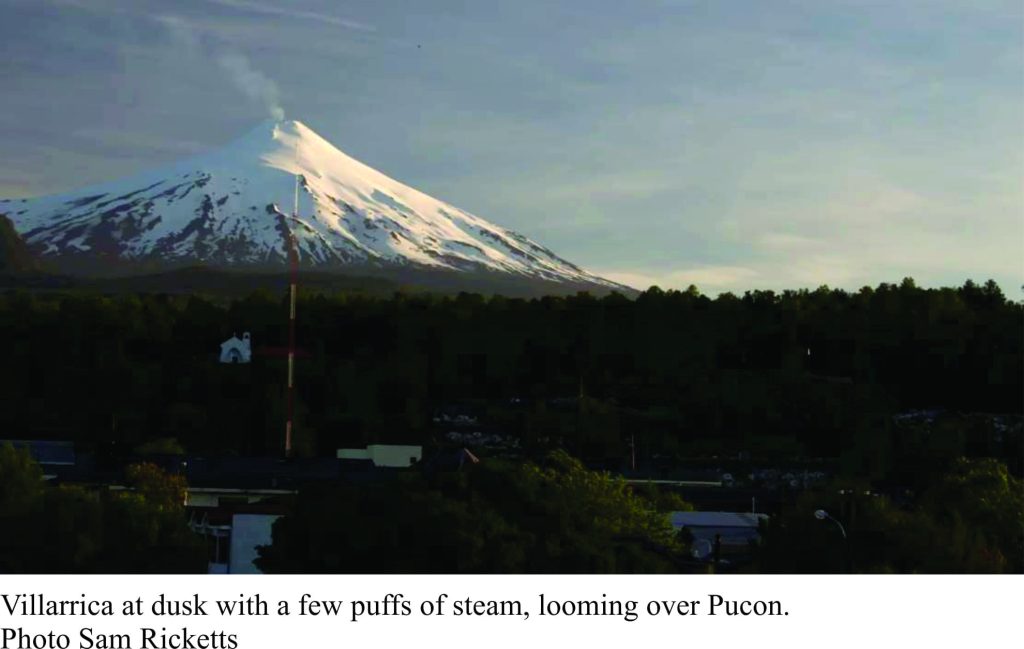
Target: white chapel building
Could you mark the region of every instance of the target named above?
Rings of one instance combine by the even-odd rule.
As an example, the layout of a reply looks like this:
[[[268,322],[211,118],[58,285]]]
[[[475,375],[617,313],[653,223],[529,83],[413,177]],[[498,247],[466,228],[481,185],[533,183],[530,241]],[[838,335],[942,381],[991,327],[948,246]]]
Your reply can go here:
[[[251,340],[249,332],[244,332],[240,340],[236,334],[226,341],[221,344],[220,363],[247,363],[251,362]]]

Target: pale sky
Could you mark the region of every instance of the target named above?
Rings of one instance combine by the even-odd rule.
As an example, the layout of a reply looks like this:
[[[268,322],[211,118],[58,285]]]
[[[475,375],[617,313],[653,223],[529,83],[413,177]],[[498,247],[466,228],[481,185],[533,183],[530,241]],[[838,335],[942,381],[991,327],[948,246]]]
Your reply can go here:
[[[833,286],[852,288],[911,276],[926,287],[995,278],[1010,297],[1020,298],[1024,266],[1024,2],[984,0],[404,0],[0,0],[0,198],[32,196],[114,179],[224,144],[266,118],[277,105],[349,154],[407,184],[530,237],[590,270],[637,287],[683,288],[695,283],[706,292]]]

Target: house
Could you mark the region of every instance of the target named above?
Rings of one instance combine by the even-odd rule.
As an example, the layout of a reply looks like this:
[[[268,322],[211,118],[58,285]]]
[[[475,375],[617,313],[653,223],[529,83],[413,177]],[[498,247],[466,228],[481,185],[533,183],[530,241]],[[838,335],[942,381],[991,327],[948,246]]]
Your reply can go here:
[[[693,555],[699,559],[711,559],[715,552],[715,546],[717,541],[720,555],[733,557],[749,554],[750,546],[760,541],[759,527],[762,521],[767,521],[768,516],[764,514],[748,513],[691,511],[687,512],[671,512],[670,521],[676,531],[687,530],[692,539]]]
[[[290,513],[300,486],[321,482],[334,482],[340,480],[355,484],[391,479],[396,471],[374,467],[372,460],[347,460],[328,458],[234,457],[188,456],[184,461],[175,458],[173,468],[188,480],[186,506],[191,530],[204,538],[208,548],[208,572],[214,574],[250,574],[258,571],[253,562],[258,553],[258,546],[272,544],[272,530],[275,520]]]
[[[236,334],[221,344],[220,362],[229,364],[240,363],[247,363],[251,362],[251,340],[249,332],[244,332],[240,340]]]
[[[260,574],[253,562],[258,556],[258,547],[272,544],[272,530],[274,522],[287,512],[287,508],[271,500],[260,503],[248,504],[236,504],[214,508],[199,508],[190,510],[189,527],[206,541],[208,548],[208,574]]]

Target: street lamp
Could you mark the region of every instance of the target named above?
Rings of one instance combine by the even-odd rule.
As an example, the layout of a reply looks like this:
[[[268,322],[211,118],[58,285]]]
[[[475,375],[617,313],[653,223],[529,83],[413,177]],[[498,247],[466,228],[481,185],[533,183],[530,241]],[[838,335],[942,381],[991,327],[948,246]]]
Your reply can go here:
[[[823,509],[819,509],[814,512],[815,518],[819,520],[830,520],[836,524],[839,528],[841,532],[844,539],[847,539],[847,535],[844,526],[836,519],[829,514]]]
[[[844,541],[843,546],[843,550],[841,560],[840,573],[847,573],[847,564],[848,560],[847,556],[848,550],[848,538],[844,526],[836,519],[822,509],[818,509],[814,513],[815,518],[819,520],[830,520],[837,525],[842,535]]]

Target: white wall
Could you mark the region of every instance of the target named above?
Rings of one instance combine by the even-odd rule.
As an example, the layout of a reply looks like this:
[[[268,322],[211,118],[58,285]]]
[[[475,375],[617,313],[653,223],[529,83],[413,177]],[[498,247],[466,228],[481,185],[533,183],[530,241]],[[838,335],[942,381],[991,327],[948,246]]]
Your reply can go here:
[[[370,445],[367,448],[375,465],[379,467],[408,467],[412,465],[413,461],[419,462],[422,458],[422,446],[388,445]]]
[[[232,521],[232,525],[229,572],[233,574],[259,574],[260,572],[252,563],[257,556],[256,546],[269,545],[272,540],[272,526],[279,516],[264,514],[234,514]]]
[[[413,461],[417,462],[422,459],[422,447],[415,445],[370,445],[365,449],[339,449],[336,456],[340,459],[369,459],[378,467],[408,467],[412,465]]]

